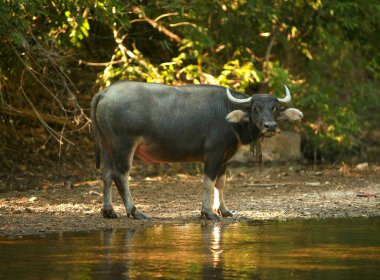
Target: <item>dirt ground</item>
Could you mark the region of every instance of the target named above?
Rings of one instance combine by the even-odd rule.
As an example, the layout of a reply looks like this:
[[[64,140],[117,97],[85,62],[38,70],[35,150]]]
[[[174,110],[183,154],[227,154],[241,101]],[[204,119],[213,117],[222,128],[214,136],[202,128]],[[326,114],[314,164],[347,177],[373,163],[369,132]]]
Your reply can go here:
[[[105,219],[101,216],[102,188],[100,180],[80,182],[66,182],[59,184],[46,184],[38,190],[0,192],[0,236],[16,236],[66,231],[86,231],[110,228],[127,228],[136,229],[158,224],[209,223],[200,217],[202,188],[202,175],[189,175],[181,173],[174,175],[131,178],[131,191],[138,209],[151,218],[145,221],[138,221],[128,218],[115,187],[113,189],[114,207],[120,218],[115,219]],[[237,210],[237,215],[232,218],[223,218],[219,223],[231,223],[248,220],[339,217],[380,216],[380,167],[368,166],[355,168],[344,165],[333,168],[316,168],[288,165],[277,167],[243,167],[230,169],[225,194],[227,206],[232,210]]]

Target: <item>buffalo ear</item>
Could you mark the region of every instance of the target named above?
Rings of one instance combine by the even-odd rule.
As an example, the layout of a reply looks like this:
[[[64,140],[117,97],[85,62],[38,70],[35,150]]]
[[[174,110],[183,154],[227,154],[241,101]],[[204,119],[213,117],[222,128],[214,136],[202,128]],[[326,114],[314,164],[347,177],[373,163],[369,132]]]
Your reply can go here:
[[[292,121],[301,120],[303,117],[304,116],[302,112],[299,110],[295,108],[290,108],[281,112],[279,118],[281,120],[287,120]]]
[[[231,112],[226,116],[226,120],[229,122],[234,123],[245,122],[249,121],[247,113],[241,110],[235,110]]]

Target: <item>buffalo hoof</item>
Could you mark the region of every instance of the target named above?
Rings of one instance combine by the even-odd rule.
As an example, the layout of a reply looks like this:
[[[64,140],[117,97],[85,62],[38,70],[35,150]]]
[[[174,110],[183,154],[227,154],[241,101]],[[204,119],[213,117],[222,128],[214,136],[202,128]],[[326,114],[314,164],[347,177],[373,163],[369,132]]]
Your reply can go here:
[[[201,217],[205,217],[207,220],[218,221],[222,219],[218,216],[218,215],[214,213],[210,213],[202,211],[201,212]]]
[[[140,212],[135,212],[135,214],[133,216],[134,219],[139,220],[145,220],[150,218],[144,214]]]
[[[127,217],[130,217],[132,215],[133,218],[137,220],[145,220],[150,218],[144,214],[140,212],[134,207],[131,212],[133,213],[129,214],[128,212]]]
[[[218,209],[218,214],[223,217],[232,217],[236,215],[236,211],[233,210],[229,211],[231,210],[227,210],[221,211],[223,210]]]
[[[112,209],[114,208],[102,208],[102,210],[101,211],[104,218],[110,218],[115,219],[113,218],[118,218],[118,216],[114,210]]]

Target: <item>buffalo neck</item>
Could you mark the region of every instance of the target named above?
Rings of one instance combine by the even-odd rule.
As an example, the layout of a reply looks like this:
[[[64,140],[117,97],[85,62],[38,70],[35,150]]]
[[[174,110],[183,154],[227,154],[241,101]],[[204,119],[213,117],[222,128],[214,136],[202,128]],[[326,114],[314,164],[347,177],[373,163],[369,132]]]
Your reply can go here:
[[[249,122],[245,122],[243,123],[239,123],[235,125],[235,131],[239,134],[240,140],[243,145],[247,145],[251,143],[255,142],[260,138],[261,134],[260,130],[255,126],[251,126]]]

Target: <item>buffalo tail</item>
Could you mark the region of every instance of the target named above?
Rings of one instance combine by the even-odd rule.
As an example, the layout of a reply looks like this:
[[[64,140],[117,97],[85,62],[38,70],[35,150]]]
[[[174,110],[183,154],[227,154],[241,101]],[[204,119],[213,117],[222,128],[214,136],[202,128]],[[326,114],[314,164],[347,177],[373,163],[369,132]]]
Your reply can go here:
[[[101,159],[100,156],[100,145],[99,141],[100,141],[99,129],[96,118],[96,110],[98,102],[101,96],[101,94],[98,94],[94,96],[94,97],[91,104],[91,115],[93,131],[95,136],[96,146],[95,159],[96,157],[96,168],[98,169],[100,166]]]

